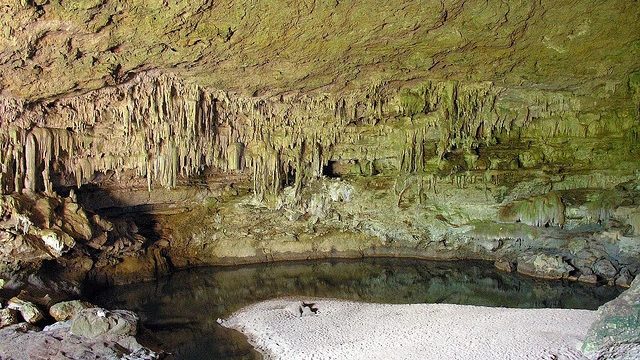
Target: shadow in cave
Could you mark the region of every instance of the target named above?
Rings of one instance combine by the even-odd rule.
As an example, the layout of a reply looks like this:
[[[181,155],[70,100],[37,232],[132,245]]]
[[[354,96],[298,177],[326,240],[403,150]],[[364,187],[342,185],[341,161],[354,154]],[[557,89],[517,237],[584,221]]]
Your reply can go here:
[[[78,203],[86,210],[109,220],[118,219],[122,219],[133,222],[138,228],[138,233],[146,238],[149,243],[153,243],[160,239],[160,235],[157,229],[157,216],[153,213],[155,209],[153,204],[145,204],[133,205],[127,204],[117,197],[111,195],[111,190],[100,187],[94,184],[86,184],[79,188],[78,187],[55,189],[60,195],[68,196],[72,189],[76,194]]]
[[[168,257],[165,249],[157,244],[161,237],[158,225],[158,204],[148,204],[149,193],[140,189],[122,190],[113,190],[93,184],[87,184],[80,187],[59,187],[54,190],[63,197],[74,197],[79,205],[85,210],[94,230],[94,236],[91,241],[84,243],[81,252],[89,255],[93,262],[92,268],[88,270],[82,282],[83,295],[88,296],[110,285],[152,280],[171,272],[175,269]],[[63,273],[67,269],[58,269]]]

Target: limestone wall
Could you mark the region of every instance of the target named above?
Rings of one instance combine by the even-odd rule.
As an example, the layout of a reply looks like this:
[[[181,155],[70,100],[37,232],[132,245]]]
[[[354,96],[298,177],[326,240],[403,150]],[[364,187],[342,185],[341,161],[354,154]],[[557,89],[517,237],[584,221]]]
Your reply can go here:
[[[382,82],[366,90],[337,95],[318,92],[267,97],[249,97],[185,83],[174,75],[152,72],[139,75],[125,84],[54,101],[29,104],[12,98],[3,98],[0,136],[1,182],[3,194],[77,190],[87,208],[126,207],[158,217],[160,237],[169,242],[175,266],[313,257],[379,255],[439,258],[480,258],[522,263],[525,270],[528,256],[541,253],[560,257],[543,265],[569,270],[560,275],[613,280],[625,273],[636,274],[639,194],[640,150],[637,91],[631,76],[626,86],[595,94],[582,95],[566,91],[543,91],[532,87],[506,88],[490,82],[428,81],[400,86]],[[599,260],[610,262],[614,270],[594,269]],[[90,185],[107,190],[98,196]],[[176,190],[201,187],[205,192]]]

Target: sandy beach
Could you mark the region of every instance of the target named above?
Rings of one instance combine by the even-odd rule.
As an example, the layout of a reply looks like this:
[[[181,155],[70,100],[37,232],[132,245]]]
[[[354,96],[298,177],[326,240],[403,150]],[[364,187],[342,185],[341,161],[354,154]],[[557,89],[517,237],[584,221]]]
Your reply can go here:
[[[258,350],[269,359],[586,359],[579,349],[591,324],[596,319],[596,312],[587,310],[545,309],[515,309],[443,304],[418,304],[400,305],[359,303],[326,299],[276,299],[255,304],[240,310],[227,319],[220,321],[223,326],[241,331]],[[310,307],[302,305],[306,304],[313,303]]]

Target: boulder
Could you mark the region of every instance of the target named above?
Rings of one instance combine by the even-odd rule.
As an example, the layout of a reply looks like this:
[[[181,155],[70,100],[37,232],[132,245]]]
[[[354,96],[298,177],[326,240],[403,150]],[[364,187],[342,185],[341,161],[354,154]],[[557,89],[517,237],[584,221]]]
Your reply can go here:
[[[63,225],[62,227],[65,232],[77,239],[81,239],[87,241],[91,239],[93,234],[89,220],[84,209],[74,202],[69,199],[65,199],[63,206]]]
[[[52,298],[48,293],[43,296],[33,296],[30,292],[25,290],[21,290],[19,294],[14,297],[24,301],[30,302],[42,308],[48,308],[55,303]]]
[[[29,301],[23,300],[17,297],[9,299],[7,306],[8,309],[19,311],[22,316],[24,320],[32,324],[36,323],[43,319],[44,319],[44,315],[36,305]]]
[[[620,272],[619,276],[616,278],[615,283],[618,286],[625,287],[629,288],[634,278],[631,274],[629,270],[627,268],[623,268]]]
[[[525,255],[518,258],[517,265],[517,272],[534,277],[550,279],[559,279],[568,277],[571,272],[575,270],[572,266],[566,263],[561,256],[557,255],[535,254],[537,255]]]
[[[595,274],[600,276],[608,280],[613,279],[618,272],[614,265],[610,261],[605,259],[601,259],[594,264],[592,268]]]
[[[75,335],[93,338],[105,335],[113,335],[136,336],[138,329],[139,317],[133,312],[125,310],[115,310],[111,311],[101,308],[90,308],[79,311],[72,319],[70,331]]]
[[[92,308],[96,308],[96,306],[90,303],[82,301],[76,300],[72,300],[58,303],[52,306],[49,310],[49,314],[57,321],[63,321],[70,320],[74,315],[82,310]]]
[[[39,231],[38,234],[44,244],[51,254],[55,257],[59,257],[61,256],[75,246],[75,242],[73,238],[67,234],[62,231],[53,229],[45,229]]]
[[[54,209],[59,205],[58,199],[51,197],[43,197],[37,199],[32,209],[33,217],[37,219],[39,225],[44,228],[50,228],[55,221],[55,213]]]
[[[631,287],[615,299],[598,308],[598,316],[588,332],[581,350],[591,359],[640,359],[640,276],[632,282]]]
[[[19,321],[18,317],[18,313],[16,310],[10,309],[0,309],[0,328],[3,328],[7,326],[17,324]]]
[[[510,272],[508,273],[515,271],[516,267],[514,263],[510,261],[504,260],[496,260],[494,263],[494,267],[501,271]]]
[[[12,259],[19,260],[20,266],[25,267],[31,264],[37,264],[45,260],[51,260],[55,258],[47,249],[40,238],[31,234],[16,234],[4,231],[0,231],[0,259],[4,259],[8,260]]]

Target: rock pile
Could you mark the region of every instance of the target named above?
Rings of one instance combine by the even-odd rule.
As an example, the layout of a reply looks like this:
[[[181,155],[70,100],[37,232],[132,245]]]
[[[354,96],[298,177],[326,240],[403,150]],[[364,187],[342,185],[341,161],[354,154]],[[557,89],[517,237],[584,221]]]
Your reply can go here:
[[[141,235],[138,227],[133,221],[120,218],[112,221],[87,211],[78,204],[72,190],[69,197],[29,192],[22,194],[0,195],[0,275],[9,280],[15,281],[26,274],[37,274],[45,262],[52,262],[56,264],[58,274],[50,274],[78,284],[87,279],[103,283],[126,282],[148,280],[167,270],[166,260],[161,254],[161,248],[157,246],[149,246],[145,237]],[[136,261],[124,261],[134,257]],[[120,264],[125,262],[126,266]]]
[[[163,355],[142,345],[135,339],[139,334],[139,318],[134,312],[120,310],[111,311],[97,307],[89,303],[76,300],[60,302],[49,306],[48,311],[51,318],[41,309],[46,308],[46,299],[40,298],[39,305],[25,299],[30,296],[24,292],[9,300],[6,308],[0,309],[0,357],[16,359],[51,358],[62,355],[68,359],[105,358],[144,359],[160,359]]]

